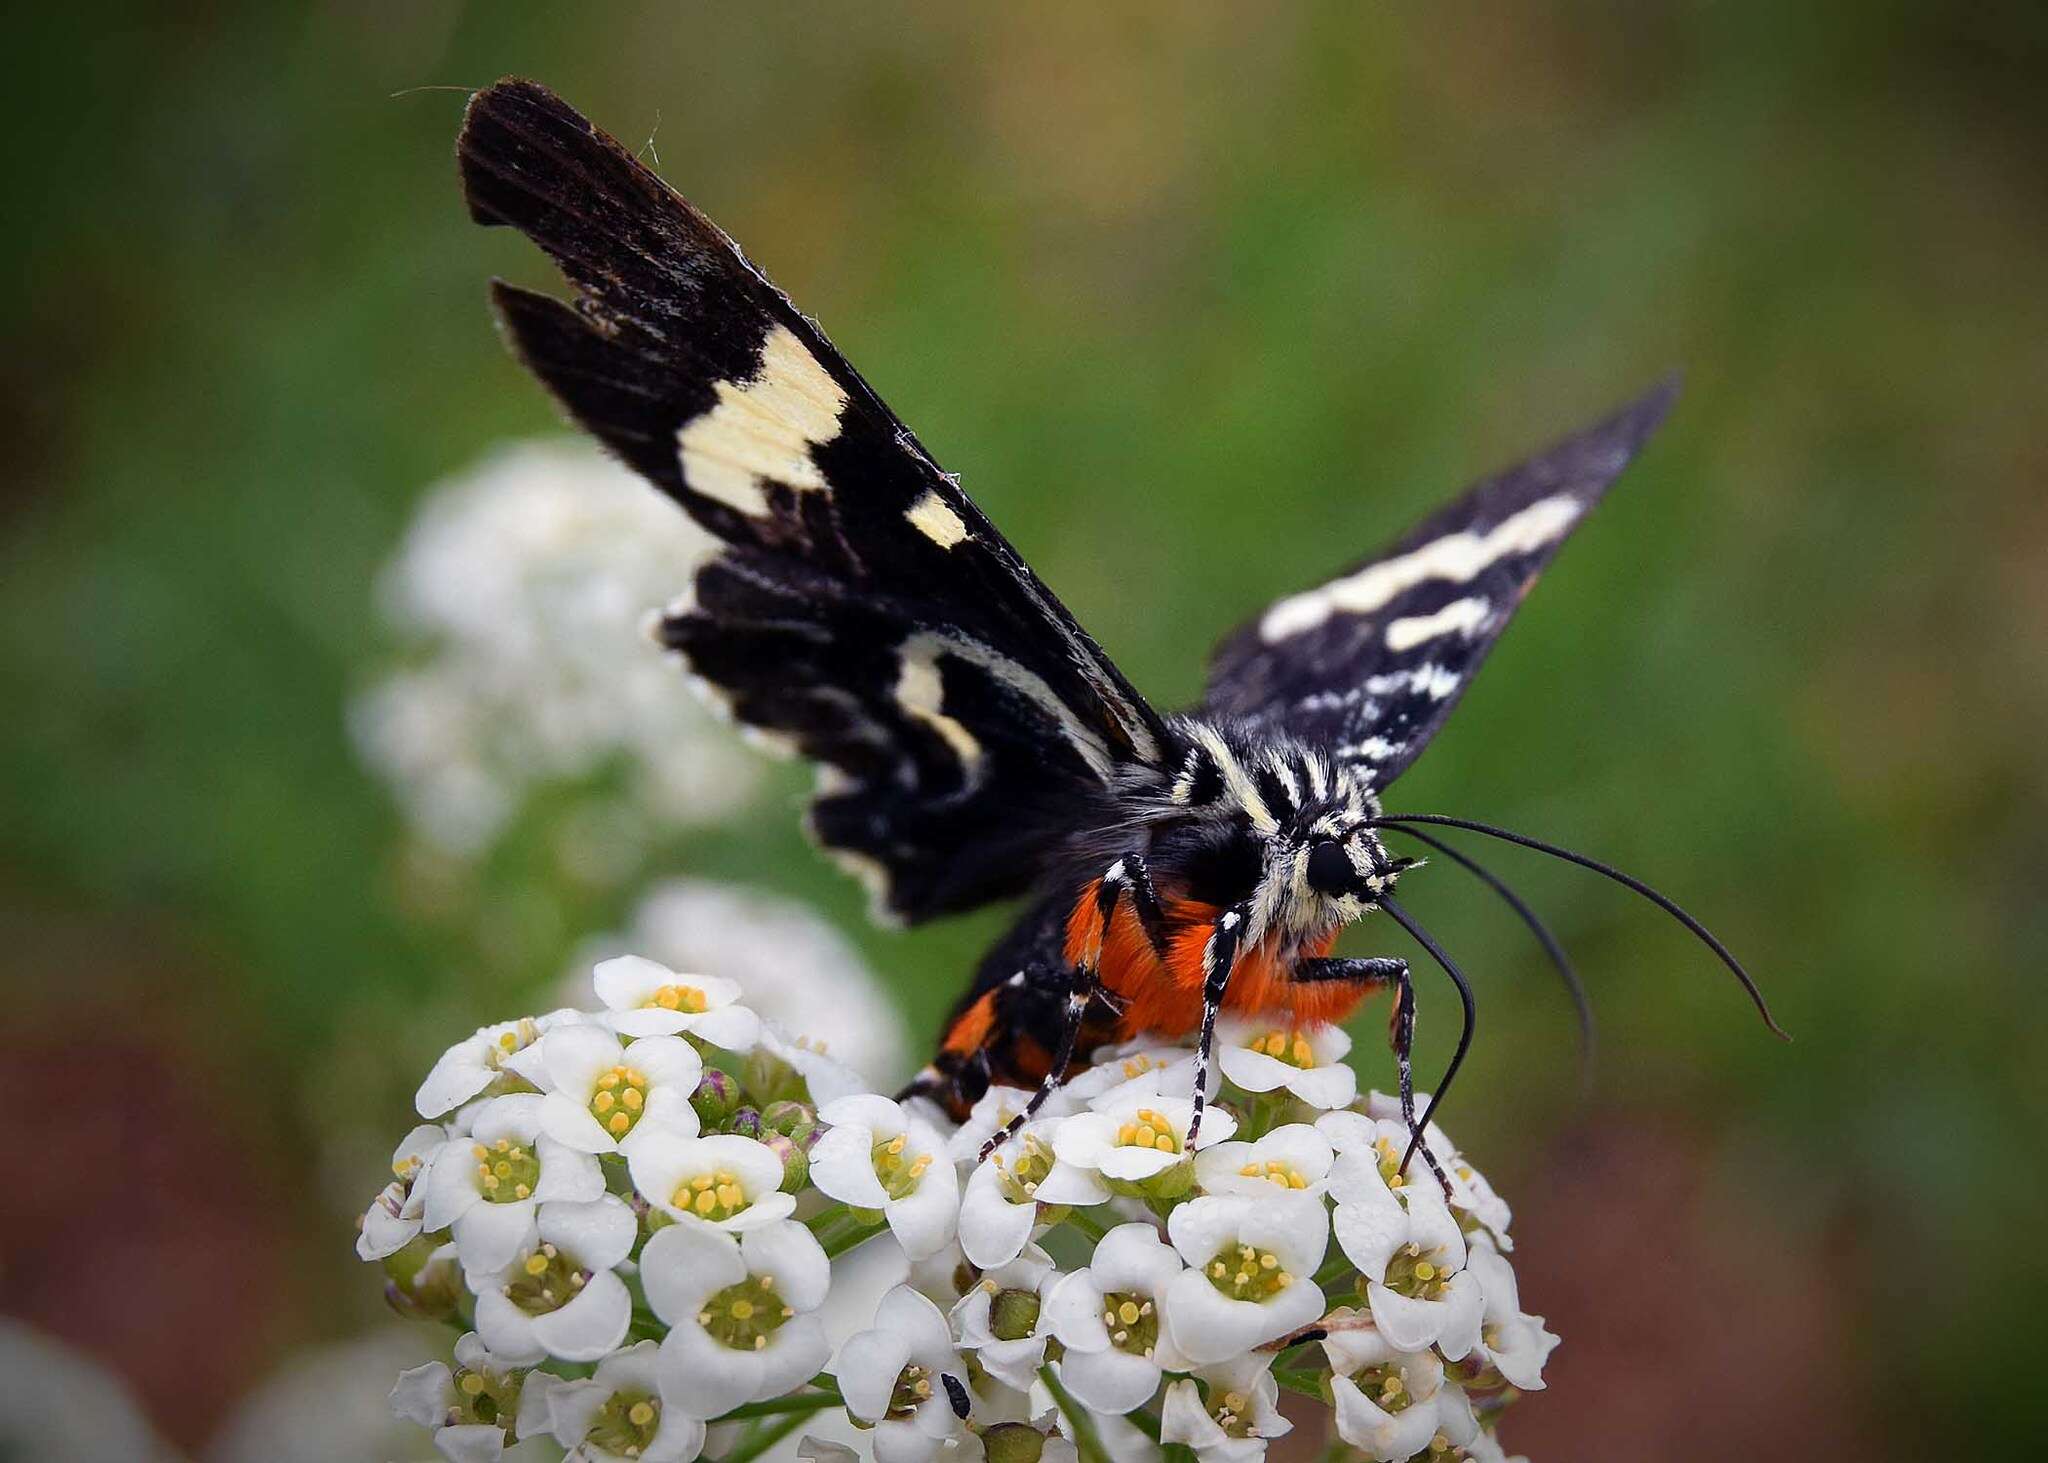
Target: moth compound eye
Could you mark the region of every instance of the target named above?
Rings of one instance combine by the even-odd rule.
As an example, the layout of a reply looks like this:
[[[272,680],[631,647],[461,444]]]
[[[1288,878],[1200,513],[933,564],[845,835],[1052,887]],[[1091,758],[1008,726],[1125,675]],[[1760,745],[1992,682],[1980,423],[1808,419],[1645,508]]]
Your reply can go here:
[[[1320,894],[1335,896],[1356,885],[1358,881],[1357,873],[1344,846],[1336,840],[1322,840],[1310,849],[1306,869],[1306,877],[1310,887]]]

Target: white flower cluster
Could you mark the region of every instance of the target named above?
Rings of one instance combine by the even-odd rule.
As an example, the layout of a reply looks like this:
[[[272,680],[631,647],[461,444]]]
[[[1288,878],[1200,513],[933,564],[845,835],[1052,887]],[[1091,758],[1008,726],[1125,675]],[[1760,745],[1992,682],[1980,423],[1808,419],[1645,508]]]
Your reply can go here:
[[[590,779],[611,765],[624,770],[625,797],[579,804],[604,822],[607,848],[629,842],[637,809],[650,809],[672,825],[723,821],[745,804],[759,777],[758,761],[721,731],[640,630],[648,608],[667,602],[713,541],[638,478],[584,443],[514,443],[430,491],[381,583],[385,618],[418,653],[413,663],[364,693],[351,708],[351,726],[365,760],[391,783],[409,820],[424,836],[453,853],[472,854],[491,846],[531,789],[547,783]]]
[[[1105,1050],[985,1162],[979,1152],[1027,1095],[994,1088],[957,1131],[926,1104],[882,1098],[818,1047],[793,1040],[741,1004],[735,984],[626,957],[596,967],[597,1011],[567,1010],[481,1029],[437,1062],[417,1095],[424,1119],[394,1154],[394,1180],[364,1215],[358,1253],[385,1266],[394,1304],[461,1329],[452,1360],[404,1373],[392,1398],[450,1460],[495,1460],[516,1440],[547,1435],[577,1459],[678,1463],[706,1454],[739,1463],[828,1418],[880,1463],[1148,1458],[1179,1444],[1205,1463],[1250,1463],[1307,1416],[1369,1459],[1499,1460],[1492,1422],[1518,1391],[1537,1388],[1554,1337],[1520,1307],[1502,1200],[1434,1127],[1425,1136],[1445,1183],[1420,1158],[1400,1169],[1410,1136],[1392,1098],[1356,1095],[1341,1031],[1231,1024],[1219,1030],[1219,1077],[1193,1142],[1192,1053],[1175,1046]],[[824,1310],[838,1257],[870,1241],[899,1251],[906,1280],[885,1293],[853,1334],[831,1335]],[[805,1436],[800,1457],[858,1457],[841,1442]],[[1291,1423],[1278,1407],[1283,1391],[1311,1399]]]

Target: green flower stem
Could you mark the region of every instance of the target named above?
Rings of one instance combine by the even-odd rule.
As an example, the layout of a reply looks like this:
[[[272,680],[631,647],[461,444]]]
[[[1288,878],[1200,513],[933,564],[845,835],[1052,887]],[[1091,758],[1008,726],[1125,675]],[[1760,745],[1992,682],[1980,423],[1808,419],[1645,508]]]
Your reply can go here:
[[[1081,1463],[1112,1463],[1090,1414],[1065,1390],[1048,1364],[1039,1368],[1039,1375],[1071,1428]]]
[[[1335,1283],[1353,1272],[1353,1266],[1340,1250],[1338,1254],[1326,1261],[1313,1277],[1316,1285],[1327,1293]]]
[[[1322,1378],[1320,1374],[1309,1372],[1291,1372],[1283,1373],[1276,1370],[1271,1374],[1278,1385],[1288,1390],[1321,1402],[1325,1401],[1321,1386]]]
[[[762,1428],[741,1442],[725,1455],[721,1463],[747,1463],[766,1451],[808,1421],[810,1413],[793,1413],[770,1425]]]
[[[1160,1442],[1160,1420],[1147,1410],[1141,1409],[1124,1415],[1126,1419],[1155,1443]]]
[[[886,1221],[879,1221],[873,1224],[842,1232],[822,1245],[829,1260],[855,1248],[869,1239],[886,1231],[887,1227]]]
[[[1067,1221],[1094,1242],[1098,1243],[1104,1238],[1109,1230],[1100,1221],[1078,1209],[1070,1210]]]
[[[714,1425],[759,1417],[787,1414],[806,1416],[830,1406],[840,1405],[843,1400],[833,1377],[821,1372],[807,1384],[814,1390],[742,1405],[710,1421]]]
[[[813,1236],[823,1241],[826,1236],[826,1232],[836,1226],[850,1212],[849,1206],[842,1202],[835,1201],[802,1222],[811,1230]]]

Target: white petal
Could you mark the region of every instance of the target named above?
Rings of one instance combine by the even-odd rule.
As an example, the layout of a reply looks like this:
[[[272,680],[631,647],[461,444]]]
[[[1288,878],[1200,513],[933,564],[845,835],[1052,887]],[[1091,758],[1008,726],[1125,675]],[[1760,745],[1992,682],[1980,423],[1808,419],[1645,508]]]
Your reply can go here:
[[[1094,1171],[1057,1159],[1040,1184],[1035,1196],[1040,1203],[1088,1207],[1110,1200],[1111,1192]]]
[[[688,1463],[700,1455],[707,1436],[707,1427],[703,1420],[687,1416],[678,1409],[664,1407],[655,1433],[641,1454],[638,1463]]]
[[[1427,1445],[1436,1427],[1436,1408],[1417,1404],[1398,1414],[1388,1414],[1371,1401],[1348,1377],[1335,1377],[1332,1382],[1338,1434],[1345,1440],[1374,1458],[1391,1463],[1411,1457]]]
[[[871,1093],[860,1093],[824,1102],[817,1108],[820,1121],[830,1126],[859,1126],[868,1128],[879,1142],[905,1132],[905,1117],[899,1104],[890,1099]]]
[[[1281,1088],[1301,1070],[1263,1052],[1254,1052],[1243,1046],[1233,1044],[1219,1047],[1216,1062],[1227,1079],[1246,1092],[1262,1093]]]
[[[563,1447],[573,1447],[584,1439],[614,1389],[592,1379],[577,1379],[558,1383],[549,1394],[549,1415],[554,1437]]]
[[[867,1129],[856,1125],[831,1128],[818,1136],[809,1153],[810,1179],[815,1187],[830,1197],[861,1208],[884,1209],[889,1202],[889,1197],[876,1175],[872,1156],[873,1140]]]
[[[434,1436],[434,1446],[449,1463],[499,1463],[505,1448],[505,1433],[501,1426],[494,1424],[461,1424],[440,1429]]]
[[[750,1051],[759,1041],[762,1022],[755,1012],[745,1007],[734,1005],[711,1010],[689,1018],[685,1029],[700,1040],[727,1051],[736,1052]]]
[[[1133,1291],[1157,1295],[1183,1267],[1179,1254],[1161,1239],[1150,1223],[1132,1222],[1112,1228],[1097,1245],[1090,1261],[1089,1274],[1102,1290]]]
[[[1286,1087],[1303,1102],[1318,1109],[1338,1109],[1351,1102],[1356,1094],[1356,1074],[1348,1065],[1337,1064],[1298,1070],[1286,1080]]]
[[[999,1267],[1018,1257],[1028,1242],[1036,1219],[1037,1203],[1012,1204],[1003,1192],[999,1172],[988,1164],[977,1168],[968,1182],[959,1211],[958,1228],[961,1247],[970,1262],[982,1270]]]
[[[958,1209],[957,1174],[950,1164],[940,1160],[926,1171],[915,1190],[901,1199],[892,1200],[885,1206],[885,1214],[892,1232],[908,1257],[913,1260],[924,1259],[944,1249],[954,1236]]]
[[[615,1011],[631,1010],[643,1006],[664,986],[674,984],[694,984],[694,980],[683,980],[665,966],[641,956],[625,955],[600,962],[593,968],[593,986],[598,999],[608,1008]]]
[[[1203,1450],[1228,1441],[1228,1436],[1203,1405],[1195,1381],[1185,1378],[1170,1384],[1163,1400],[1160,1417],[1160,1442],[1184,1444]]]
[[[680,1087],[686,1096],[696,1088],[703,1072],[703,1060],[687,1041],[675,1036],[646,1036],[633,1041],[625,1049],[622,1058],[625,1064],[641,1072],[653,1084],[667,1084]]]
[[[737,1241],[717,1230],[695,1225],[672,1225],[655,1233],[643,1247],[639,1261],[641,1281],[650,1306],[663,1321],[676,1328],[695,1327],[695,1315],[706,1297],[746,1278],[747,1268]]]
[[[879,1328],[858,1333],[847,1340],[835,1363],[835,1376],[849,1413],[866,1421],[878,1421],[886,1415],[898,1376],[911,1359],[910,1338],[891,1330]]]
[[[1388,1263],[1409,1235],[1406,1212],[1389,1196],[1387,1202],[1341,1203],[1335,1207],[1331,1221],[1333,1233],[1344,1255],[1359,1272],[1374,1281],[1384,1280]]]
[[[448,1410],[457,1404],[451,1370],[447,1364],[436,1361],[402,1371],[390,1394],[390,1403],[395,1417],[426,1428],[436,1428],[444,1423]]]
[[[637,1237],[637,1222],[630,1207],[616,1196],[608,1194],[592,1202],[558,1201],[540,1206],[537,1227],[542,1240],[560,1246],[587,1269],[608,1270],[627,1258]]]
[[[1097,1166],[1102,1174],[1110,1180],[1124,1182],[1143,1182],[1187,1161],[1181,1154],[1161,1152],[1155,1149],[1128,1146],[1109,1148],[1103,1153]]]
[[[1301,1279],[1263,1304],[1225,1298],[1199,1271],[1189,1270],[1176,1277],[1168,1289],[1162,1314],[1179,1351],[1198,1364],[1220,1362],[1313,1322],[1322,1314],[1322,1293],[1310,1279]]]
[[[501,1271],[534,1242],[535,1205],[532,1200],[507,1203],[480,1202],[468,1209],[453,1225],[453,1237],[465,1272],[473,1273]]]
[[[1368,1283],[1367,1300],[1376,1326],[1389,1345],[1401,1351],[1419,1351],[1435,1343],[1448,1317],[1449,1306],[1443,1301],[1431,1301],[1402,1296],[1376,1281]]]
[[[957,1364],[950,1329],[943,1314],[930,1299],[908,1285],[899,1285],[884,1295],[876,1310],[876,1327],[901,1335],[909,1342],[912,1358],[928,1366],[945,1369]]]
[[[476,1161],[471,1144],[459,1142],[444,1146],[416,1185],[424,1184],[426,1191],[423,1218],[424,1228],[437,1232],[446,1228],[482,1198],[477,1186]]]
[[[559,1091],[546,1094],[540,1111],[542,1131],[554,1141],[574,1151],[595,1154],[616,1151],[617,1141],[597,1120],[582,1100]]]
[[[760,1366],[760,1374],[752,1400],[761,1400],[794,1390],[817,1373],[831,1356],[831,1343],[818,1316],[805,1314],[789,1319],[773,1336],[768,1347],[754,1355]]]
[[[606,1192],[602,1170],[595,1155],[573,1150],[542,1133],[535,1141],[534,1148],[541,1169],[535,1184],[533,1198],[541,1202],[560,1200],[587,1202],[600,1198]]]
[[[676,1324],[660,1346],[659,1390],[666,1406],[675,1406],[691,1416],[714,1417],[757,1398],[762,1368],[759,1352],[733,1350],[718,1342],[694,1323],[694,1317],[689,1324]]]
[[[631,1320],[632,1300],[624,1284],[613,1270],[594,1271],[581,1293],[561,1308],[534,1318],[533,1336],[549,1353],[567,1362],[589,1362],[603,1358],[623,1343]]]
[[[1109,1347],[1100,1350],[1070,1352],[1060,1364],[1060,1377],[1065,1386],[1088,1408],[1111,1415],[1128,1413],[1147,1403],[1159,1386],[1162,1371],[1156,1362]]]
[[[471,1120],[470,1133],[477,1143],[490,1146],[502,1139],[516,1144],[529,1145],[534,1143],[540,1132],[539,1114],[543,1096],[535,1093],[517,1093],[490,1099],[478,1108]]]
[[[1088,1271],[1077,1271],[1062,1277],[1052,1288],[1043,1305],[1042,1320],[1070,1352],[1097,1352],[1109,1347],[1109,1336],[1101,1316],[1105,1294]]]
[[[533,1318],[496,1288],[483,1289],[477,1296],[475,1310],[476,1333],[497,1357],[514,1366],[530,1366],[544,1359],[548,1350],[534,1333]]]
[[[1441,1301],[1448,1308],[1441,1322],[1436,1344],[1447,1360],[1458,1361],[1468,1356],[1479,1341],[1484,1307],[1483,1293],[1476,1277],[1468,1269],[1450,1278]]]
[[[601,1072],[621,1063],[623,1049],[615,1036],[604,1028],[593,1024],[576,1024],[557,1028],[543,1037],[540,1044],[541,1060],[556,1091],[587,1103]]]
[[[823,1303],[831,1283],[831,1266],[821,1245],[803,1224],[785,1220],[750,1229],[740,1236],[740,1246],[748,1272],[772,1276],[784,1303],[800,1312],[813,1310]]]

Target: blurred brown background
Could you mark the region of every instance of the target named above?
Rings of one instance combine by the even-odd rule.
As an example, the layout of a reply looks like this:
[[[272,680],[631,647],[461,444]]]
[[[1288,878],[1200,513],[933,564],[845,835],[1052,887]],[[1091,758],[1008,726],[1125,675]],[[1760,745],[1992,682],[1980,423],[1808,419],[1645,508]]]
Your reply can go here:
[[[743,820],[642,830],[631,855],[597,867],[564,854],[563,809],[617,767],[536,779],[483,848],[436,847],[364,758],[349,709],[410,653],[374,589],[427,486],[554,419],[493,339],[484,278],[546,278],[517,240],[474,231],[459,208],[449,150],[466,89],[512,71],[542,78],[659,162],[825,325],[1149,694],[1191,699],[1207,644],[1244,614],[1374,544],[1465,480],[1586,421],[1673,364],[1689,373],[1676,418],[1550,577],[1397,802],[1495,819],[1619,860],[1685,899],[1753,962],[1797,1043],[1771,1042],[1708,957],[1623,894],[1567,870],[1500,856],[1580,956],[1604,1021],[1592,1095],[1578,1102],[1567,1009],[1520,931],[1453,869],[1416,881],[1413,899],[1482,983],[1482,1039],[1448,1125],[1516,1203],[1525,1301],[1565,1337],[1547,1392],[1515,1408],[1505,1441],[1541,1459],[1930,1458],[2036,1432],[2029,1343],[2048,1293],[2042,1250],[2048,735],[2048,260],[2048,22],[2037,4],[1779,3],[1033,6],[365,3],[186,3],[16,14],[4,59],[9,225],[0,241],[0,973],[0,1308],[110,1364],[168,1439],[215,1457],[251,1393],[304,1352],[382,1324],[350,1235],[431,1056],[476,1023],[525,1009],[665,871],[735,878],[811,900],[860,942],[922,1041],[995,921],[885,937],[796,836],[797,774],[777,769]]]

